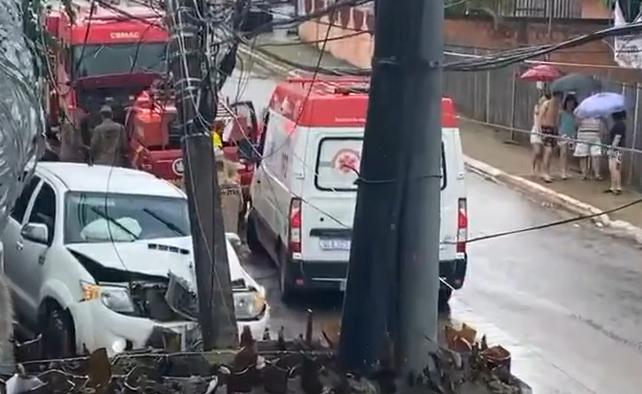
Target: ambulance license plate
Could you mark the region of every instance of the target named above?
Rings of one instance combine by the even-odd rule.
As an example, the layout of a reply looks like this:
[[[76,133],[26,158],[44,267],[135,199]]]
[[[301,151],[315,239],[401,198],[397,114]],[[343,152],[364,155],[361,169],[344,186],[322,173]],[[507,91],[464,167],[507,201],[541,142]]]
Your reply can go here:
[[[351,241],[344,239],[320,239],[319,243],[322,250],[334,250],[349,251],[351,246]]]

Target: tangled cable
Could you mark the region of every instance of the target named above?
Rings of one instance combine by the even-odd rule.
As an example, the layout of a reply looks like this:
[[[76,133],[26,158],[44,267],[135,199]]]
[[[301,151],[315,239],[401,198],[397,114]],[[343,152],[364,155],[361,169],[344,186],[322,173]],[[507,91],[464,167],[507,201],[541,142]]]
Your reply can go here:
[[[21,4],[20,0],[0,0],[2,12],[0,14],[0,88],[3,92],[0,98],[0,229],[4,228],[10,210],[22,189],[22,185],[28,177],[24,176],[25,168],[34,157],[37,150],[37,137],[44,132],[44,121],[39,90],[34,88],[36,81],[35,67],[37,59],[31,50],[31,44],[24,36]]]

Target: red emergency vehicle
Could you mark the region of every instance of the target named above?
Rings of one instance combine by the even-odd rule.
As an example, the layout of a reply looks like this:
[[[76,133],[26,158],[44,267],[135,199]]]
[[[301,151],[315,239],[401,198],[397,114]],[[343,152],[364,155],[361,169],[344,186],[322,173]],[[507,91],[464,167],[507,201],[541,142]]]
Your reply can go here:
[[[130,138],[131,148],[133,155],[132,161],[135,167],[172,181],[180,181],[183,175],[183,164],[181,146],[181,141],[184,131],[177,127],[173,91],[153,87],[142,92],[136,99],[128,111],[126,121],[126,129]],[[257,125],[256,116],[252,102],[241,102],[229,104],[222,100],[219,104],[215,123],[212,132],[218,132],[224,141],[223,151],[227,159],[239,164],[239,173],[241,184],[247,188],[251,180],[254,167],[250,156],[255,148]]]
[[[312,78],[292,78],[277,85],[273,91],[259,148],[262,158],[257,167],[251,187],[251,206],[247,221],[247,241],[251,250],[268,254],[279,267],[281,291],[284,299],[301,290],[345,290],[359,180],[361,157],[369,100],[369,79],[350,77]],[[440,243],[438,263],[443,286],[440,290],[440,301],[445,304],[453,290],[463,286],[468,260],[467,248],[468,218],[464,162],[460,134],[454,104],[451,99],[443,98],[441,104],[441,135],[431,142],[441,147]],[[370,146],[370,153],[384,157],[389,146]],[[413,132],[418,136],[429,131],[421,128]],[[437,264],[435,260],[425,264]]]
[[[166,47],[169,37],[158,12],[149,7],[111,1],[113,2],[72,2],[74,18],[70,19],[62,4],[56,8],[49,8],[45,17],[46,30],[58,42],[50,48],[49,71],[54,82],[49,87],[49,99],[47,104],[48,122],[50,126],[57,126],[63,111],[76,127],[81,127],[86,133],[98,120],[99,108],[110,98],[116,120],[124,122],[124,108],[144,89],[165,72]]]

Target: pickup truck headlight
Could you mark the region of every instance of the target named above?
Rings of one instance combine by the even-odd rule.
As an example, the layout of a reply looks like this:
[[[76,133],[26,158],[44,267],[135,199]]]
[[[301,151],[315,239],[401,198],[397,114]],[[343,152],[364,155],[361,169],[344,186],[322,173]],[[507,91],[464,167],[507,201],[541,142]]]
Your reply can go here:
[[[234,299],[236,316],[237,320],[253,320],[259,317],[264,312],[266,303],[265,302],[265,298],[262,292],[256,291],[240,291],[233,294]]]
[[[82,283],[83,295],[83,300],[88,301],[96,299],[100,299],[103,304],[114,312],[128,314],[134,313],[134,306],[128,289],[124,287],[110,286],[99,286],[94,284]]]

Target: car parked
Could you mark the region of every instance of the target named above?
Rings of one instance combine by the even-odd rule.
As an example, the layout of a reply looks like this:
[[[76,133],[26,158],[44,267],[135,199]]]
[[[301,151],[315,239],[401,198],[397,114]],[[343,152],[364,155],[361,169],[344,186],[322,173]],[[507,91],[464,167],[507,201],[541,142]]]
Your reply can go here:
[[[181,190],[168,182],[141,171],[120,168],[71,163],[48,162],[38,164],[12,211],[2,238],[5,248],[5,270],[19,323],[34,333],[42,332],[46,357],[65,356],[103,348],[111,355],[127,350],[162,345],[168,334],[180,338],[182,348],[187,349],[198,340],[196,318],[196,283],[186,196]],[[265,291],[242,267],[228,238],[227,251],[234,294],[234,304],[239,332],[245,326],[249,326],[255,338],[261,338],[269,319],[269,307],[265,301]]]

